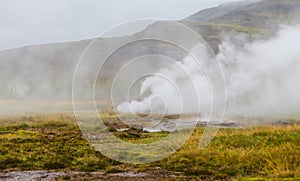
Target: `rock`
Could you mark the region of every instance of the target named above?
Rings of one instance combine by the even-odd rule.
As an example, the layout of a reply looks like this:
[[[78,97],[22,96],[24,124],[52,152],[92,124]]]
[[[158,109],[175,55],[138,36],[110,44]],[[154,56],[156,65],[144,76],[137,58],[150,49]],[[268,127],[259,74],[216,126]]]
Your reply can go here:
[[[127,134],[131,136],[132,138],[132,136],[135,137],[140,137],[143,131],[143,127],[139,125],[134,125],[132,128],[131,126],[127,132]]]
[[[286,120],[278,120],[280,121],[276,121],[272,124],[279,125],[289,125],[292,123],[290,121]]]
[[[208,125],[211,126],[215,126],[223,128],[241,128],[242,126],[237,123],[233,121],[208,121],[210,122],[204,121],[199,121],[197,124],[198,127],[204,127]]]

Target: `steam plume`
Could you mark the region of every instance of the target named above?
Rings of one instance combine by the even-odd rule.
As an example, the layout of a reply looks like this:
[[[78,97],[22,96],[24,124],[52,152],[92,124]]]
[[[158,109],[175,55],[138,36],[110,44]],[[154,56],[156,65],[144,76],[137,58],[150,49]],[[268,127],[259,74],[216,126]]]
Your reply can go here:
[[[283,26],[277,35],[271,39],[267,40],[258,40],[254,42],[248,42],[246,36],[233,34],[224,38],[223,42],[219,47],[220,50],[214,59],[221,64],[225,75],[227,91],[227,115],[259,116],[264,115],[271,115],[288,116],[300,113],[300,53],[299,49],[300,45],[300,25],[296,26]],[[165,75],[171,79],[178,87],[184,87],[182,94],[187,94],[193,89],[192,84],[186,80],[192,78],[192,81],[197,83],[197,89],[200,96],[199,100],[201,101],[200,111],[206,113],[211,103],[209,100],[210,95],[209,86],[203,72],[199,71],[193,71],[193,61],[191,57],[187,56],[179,65],[193,74],[190,78],[176,69],[177,62],[165,69],[163,69],[156,73]],[[144,97],[142,101],[137,101],[125,102],[118,106],[118,111],[123,112],[146,112],[147,108],[141,108],[141,105],[148,105],[151,97],[158,95],[163,96],[166,105],[175,105],[179,104],[178,100],[173,88],[171,88],[161,80],[154,76],[146,79],[142,84],[140,94],[143,95],[146,89],[152,93]],[[192,103],[196,100],[182,100],[190,103],[189,107],[183,112],[188,113],[197,111]],[[178,107],[168,106],[166,108],[168,113],[175,113],[179,112]],[[163,101],[154,103],[151,108],[158,111],[163,105]],[[208,63],[213,60],[208,58],[201,52],[204,57],[201,63]],[[207,69],[208,73],[212,75],[216,69],[213,67]],[[219,84],[220,82],[212,80],[212,84]],[[221,104],[221,100],[215,101]],[[182,97],[186,99],[188,96]],[[219,99],[216,95],[215,99]]]

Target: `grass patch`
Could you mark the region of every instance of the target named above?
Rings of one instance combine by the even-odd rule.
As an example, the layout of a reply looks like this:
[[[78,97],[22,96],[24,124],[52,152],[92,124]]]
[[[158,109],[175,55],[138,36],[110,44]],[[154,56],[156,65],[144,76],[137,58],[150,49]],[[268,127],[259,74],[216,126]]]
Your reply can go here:
[[[90,172],[100,170],[105,170],[109,173],[120,172],[128,167],[144,171],[159,167],[167,171],[175,171],[181,172],[183,176],[191,176],[197,178],[222,179],[259,180],[269,178],[286,178],[295,179],[300,178],[300,127],[297,123],[283,127],[277,126],[272,126],[258,127],[243,129],[221,129],[210,145],[204,149],[198,150],[199,138],[201,138],[203,132],[203,128],[197,128],[188,141],[178,152],[163,160],[154,163],[143,165],[133,165],[123,164],[112,160],[104,156],[99,152],[95,151],[82,136],[74,117],[66,114],[60,114],[56,115],[36,115],[23,117],[19,118],[15,117],[0,118],[0,168],[2,171],[11,169],[28,170],[38,170],[42,169],[53,170],[77,170]],[[140,138],[127,137],[124,133],[115,133],[121,138],[130,142],[143,144],[155,141],[169,134],[163,132],[161,133],[143,133]],[[111,120],[116,119],[111,115],[105,115]]]

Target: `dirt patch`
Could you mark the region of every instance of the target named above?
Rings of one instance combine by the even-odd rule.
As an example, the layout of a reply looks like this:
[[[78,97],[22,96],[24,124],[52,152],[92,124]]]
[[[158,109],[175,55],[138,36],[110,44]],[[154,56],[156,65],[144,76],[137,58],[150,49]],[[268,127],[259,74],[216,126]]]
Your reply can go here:
[[[37,181],[44,180],[48,181],[53,180],[163,180],[168,179],[172,180],[178,178],[180,173],[174,172],[169,172],[161,170],[161,168],[157,168],[150,171],[142,172],[126,172],[106,174],[105,172],[74,172],[70,171],[68,172],[42,171],[44,170],[38,171],[17,171],[2,173],[0,173],[0,180],[14,181],[18,180],[27,181]],[[182,176],[179,178],[183,178]]]

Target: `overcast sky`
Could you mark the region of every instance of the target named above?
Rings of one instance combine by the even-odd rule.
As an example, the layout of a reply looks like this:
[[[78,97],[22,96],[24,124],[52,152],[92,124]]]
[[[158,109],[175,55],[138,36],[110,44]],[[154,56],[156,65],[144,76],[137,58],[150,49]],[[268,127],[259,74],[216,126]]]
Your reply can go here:
[[[231,0],[0,0],[0,50],[36,44],[42,44],[46,43],[70,41],[86,39],[95,37],[107,29],[113,26],[129,20],[148,18],[167,19],[182,19],[202,9],[218,5],[224,2],[233,1]]]

